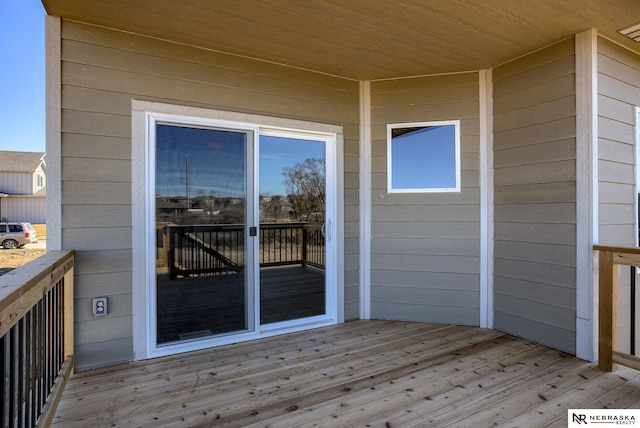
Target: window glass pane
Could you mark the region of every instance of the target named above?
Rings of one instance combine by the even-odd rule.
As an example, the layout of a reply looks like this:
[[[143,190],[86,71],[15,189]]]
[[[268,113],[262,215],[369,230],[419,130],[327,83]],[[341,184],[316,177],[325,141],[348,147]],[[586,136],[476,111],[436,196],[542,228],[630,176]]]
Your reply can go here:
[[[325,143],[321,141],[288,138],[277,136],[261,136],[259,151],[260,157],[259,180],[260,202],[260,321],[263,325],[326,314],[325,269],[325,241],[324,237],[326,181],[325,154]]]
[[[390,133],[391,140],[389,145],[390,153],[390,191],[457,191],[459,187],[457,123],[449,124],[419,124],[412,126],[390,126]]]
[[[193,128],[182,126],[158,124],[156,130],[156,302],[157,345],[195,340],[221,334],[244,331],[251,327],[248,320],[248,308],[251,304],[247,290],[245,233],[247,186],[247,143],[251,137],[244,131]]]

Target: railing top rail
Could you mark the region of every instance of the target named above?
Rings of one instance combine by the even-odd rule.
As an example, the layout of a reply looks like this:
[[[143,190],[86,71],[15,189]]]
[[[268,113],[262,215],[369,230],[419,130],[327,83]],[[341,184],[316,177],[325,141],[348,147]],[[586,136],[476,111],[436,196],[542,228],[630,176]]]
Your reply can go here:
[[[632,246],[628,245],[616,246],[598,245],[594,245],[593,248],[594,250],[601,251],[615,252],[631,254],[636,254],[640,255],[640,247]]]
[[[248,226],[240,224],[211,224],[189,225],[164,224],[159,228],[164,228],[165,226],[171,230],[176,231],[186,231],[195,230],[207,232],[208,231],[236,231],[243,230]],[[323,223],[309,222],[297,222],[295,223],[262,223],[259,225],[260,229],[288,229],[311,228],[320,228]]]
[[[23,296],[27,295],[34,287],[53,285],[59,280],[58,276],[63,275],[73,266],[73,262],[74,250],[59,250],[57,251],[51,251],[21,267],[0,276],[0,314]],[[48,284],[43,286],[43,281]]]

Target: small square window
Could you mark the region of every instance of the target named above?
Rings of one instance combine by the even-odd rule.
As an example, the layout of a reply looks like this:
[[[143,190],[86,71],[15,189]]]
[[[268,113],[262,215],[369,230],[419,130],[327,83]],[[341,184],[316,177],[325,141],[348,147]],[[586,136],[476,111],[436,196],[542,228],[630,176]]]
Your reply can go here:
[[[460,192],[460,120],[454,121],[445,121],[391,124],[387,125],[387,134],[388,150],[387,154],[388,178],[388,193]]]

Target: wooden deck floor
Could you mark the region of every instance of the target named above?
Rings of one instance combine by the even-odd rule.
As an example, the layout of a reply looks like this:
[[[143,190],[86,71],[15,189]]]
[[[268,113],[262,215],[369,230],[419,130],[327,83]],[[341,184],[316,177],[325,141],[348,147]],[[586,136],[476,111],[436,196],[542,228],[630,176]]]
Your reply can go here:
[[[594,365],[555,350],[491,330],[456,326],[380,321],[356,321],[341,325],[237,344],[75,375],[68,385],[54,421],[54,427],[184,427],[188,426],[263,427],[445,427],[475,427],[498,426],[521,427],[567,427],[567,408],[640,408],[640,373],[623,367],[612,373],[601,372]]]

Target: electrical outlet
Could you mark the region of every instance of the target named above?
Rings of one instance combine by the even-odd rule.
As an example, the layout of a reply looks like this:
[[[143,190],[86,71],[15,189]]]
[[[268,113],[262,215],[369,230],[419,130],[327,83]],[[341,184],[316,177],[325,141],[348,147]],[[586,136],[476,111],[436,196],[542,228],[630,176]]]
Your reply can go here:
[[[97,317],[106,316],[108,311],[107,304],[107,297],[97,297],[92,300],[92,307],[93,317]]]

